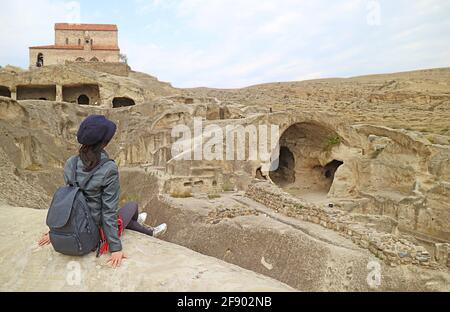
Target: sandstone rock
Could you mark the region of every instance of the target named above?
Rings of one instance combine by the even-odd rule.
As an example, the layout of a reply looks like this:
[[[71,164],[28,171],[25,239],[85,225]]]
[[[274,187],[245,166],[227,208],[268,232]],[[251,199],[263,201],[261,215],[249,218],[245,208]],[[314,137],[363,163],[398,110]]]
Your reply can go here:
[[[409,257],[400,257],[398,253],[410,253],[413,266],[426,265],[435,268],[431,258],[438,258],[440,269],[449,261],[440,248],[438,255],[433,254],[436,243],[448,242],[450,238],[450,146],[445,145],[450,122],[448,86],[450,68],[363,77],[269,84],[233,90],[205,89],[177,89],[146,74],[126,70],[91,68],[72,64],[64,66],[51,66],[29,71],[6,68],[0,69],[0,98],[0,200],[15,206],[47,208],[53,192],[63,183],[62,168],[66,159],[77,152],[78,146],[75,137],[78,125],[89,114],[104,114],[118,124],[118,133],[108,147],[108,152],[120,167],[123,192],[121,200],[137,200],[145,207],[153,198],[164,198],[163,194],[198,199],[235,191],[247,191],[249,197],[282,215],[319,224],[342,234],[349,243],[366,247],[375,255],[401,267],[410,262]],[[192,130],[195,118],[201,119],[205,126],[217,126],[227,135],[226,125],[245,126],[278,125],[281,134],[280,143],[284,151],[280,155],[283,165],[280,170],[269,172],[269,164],[258,160],[175,160],[170,149],[176,140],[170,130],[182,123]],[[259,173],[259,177],[273,186],[266,195],[252,189],[253,179]],[[89,92],[93,105],[77,105],[75,97],[81,92]],[[135,106],[112,108],[116,97],[133,99]],[[431,254],[418,253],[416,246],[424,245]],[[234,209],[216,215],[234,217]],[[210,133],[201,133],[196,139],[206,139]],[[406,243],[398,239],[405,234],[410,235]],[[395,250],[388,257],[382,252],[386,249]],[[333,209],[322,207],[333,202]],[[222,225],[213,217],[213,225]]]
[[[130,257],[119,268],[113,269],[106,265],[107,255],[95,259],[95,253],[82,257],[70,257],[58,254],[50,246],[38,247],[36,241],[44,230],[46,211],[0,205],[0,215],[2,244],[0,244],[0,291],[7,291],[172,291],[293,291],[291,287],[269,278],[210,257],[205,256],[179,246],[126,230],[123,237],[124,252]]]

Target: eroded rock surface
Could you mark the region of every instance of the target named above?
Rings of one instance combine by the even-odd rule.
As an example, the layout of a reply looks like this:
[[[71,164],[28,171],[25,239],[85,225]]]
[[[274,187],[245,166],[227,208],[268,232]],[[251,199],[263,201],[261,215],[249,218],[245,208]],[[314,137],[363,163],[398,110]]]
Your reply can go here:
[[[288,218],[295,218],[339,232],[333,218],[321,218],[321,211],[329,207],[359,227],[354,232],[350,223],[346,229],[353,232],[341,238],[375,256],[387,265],[426,267],[439,272],[447,272],[450,265],[450,125],[450,68],[351,78],[268,84],[233,90],[204,89],[178,89],[151,76],[127,70],[118,76],[114,70],[71,65],[51,66],[30,71],[7,67],[0,70],[0,199],[14,206],[47,208],[54,190],[63,183],[62,168],[66,159],[77,152],[76,132],[81,121],[90,114],[104,114],[118,125],[118,131],[107,150],[120,167],[122,192],[121,201],[136,200],[146,209],[158,197],[187,198],[202,196],[212,200],[230,192],[249,191],[247,195],[267,207],[287,213]],[[230,160],[226,158],[209,160],[183,160],[172,155],[173,144],[179,139],[171,134],[175,126],[184,125],[192,130],[199,119],[205,127],[219,129],[225,136],[233,133],[226,126],[241,127],[278,126],[280,133],[280,169],[270,173],[262,160]],[[256,215],[253,209],[226,207],[209,211],[207,219],[215,224],[234,216],[251,218]],[[374,229],[390,242],[362,240],[368,229]],[[253,192],[255,184],[264,180],[275,192]],[[208,141],[212,130],[197,134],[192,131],[194,140]],[[251,146],[246,142],[244,147],[231,144],[236,150],[241,147],[248,156]],[[179,242],[190,240],[189,233],[181,231]],[[413,274],[405,277],[406,281],[418,281]],[[215,241],[209,241],[204,248],[209,249]],[[273,194],[282,194],[273,202]],[[297,201],[306,203],[296,208]]]
[[[294,289],[282,283],[264,276],[195,252],[183,247],[146,236],[128,230],[124,232],[123,241],[124,251],[129,257],[120,268],[112,269],[106,264],[107,256],[96,258],[94,253],[83,257],[70,257],[58,254],[50,246],[38,247],[36,241],[45,229],[45,221],[46,211],[2,205],[0,207],[0,221],[2,225],[0,232],[2,239],[0,246],[0,291],[99,291],[103,292],[114,291],[293,291]]]

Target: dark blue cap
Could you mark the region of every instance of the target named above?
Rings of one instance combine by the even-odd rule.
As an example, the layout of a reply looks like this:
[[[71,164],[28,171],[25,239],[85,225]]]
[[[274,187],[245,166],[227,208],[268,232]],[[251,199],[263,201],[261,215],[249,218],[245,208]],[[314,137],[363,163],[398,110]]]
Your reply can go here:
[[[111,140],[115,133],[117,128],[115,123],[109,120],[105,116],[99,115],[91,115],[81,122],[77,135],[77,139],[80,144],[87,145],[93,145],[102,142],[108,143]]]

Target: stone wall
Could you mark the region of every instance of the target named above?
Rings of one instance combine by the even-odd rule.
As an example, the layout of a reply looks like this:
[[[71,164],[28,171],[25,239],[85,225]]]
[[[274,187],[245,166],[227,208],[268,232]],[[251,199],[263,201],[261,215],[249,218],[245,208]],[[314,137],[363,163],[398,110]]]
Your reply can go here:
[[[29,60],[30,68],[36,67],[37,55],[42,52],[44,59],[44,66],[50,65],[63,64],[67,61],[75,61],[79,58],[82,58],[86,61],[88,61],[95,57],[101,62],[119,62],[119,51],[109,50],[86,50],[81,47],[80,49],[49,49],[29,48]]]
[[[66,45],[66,39],[69,39],[68,45],[78,45],[80,39],[82,46],[85,38],[85,31],[79,30],[55,30],[55,45]],[[118,47],[118,31],[88,31],[89,38],[93,39],[93,45],[112,46]]]
[[[438,263],[433,260],[429,252],[425,248],[405,239],[389,233],[383,233],[368,227],[363,223],[354,221],[348,213],[332,208],[324,208],[305,202],[286,193],[276,186],[268,182],[258,182],[250,185],[246,193],[248,197],[276,211],[291,217],[321,225],[326,228],[333,230],[350,239],[357,245],[370,251],[376,256],[391,266],[395,266],[403,264],[411,264],[437,268]],[[448,243],[436,247],[439,251],[438,262],[450,267]]]

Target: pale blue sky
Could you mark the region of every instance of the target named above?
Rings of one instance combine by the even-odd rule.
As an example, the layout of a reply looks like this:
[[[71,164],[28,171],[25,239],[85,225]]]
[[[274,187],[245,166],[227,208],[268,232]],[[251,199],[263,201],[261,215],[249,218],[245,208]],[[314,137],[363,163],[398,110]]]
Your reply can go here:
[[[35,45],[52,44],[54,39],[53,26],[54,22],[115,23],[119,28],[119,41],[122,52],[126,54],[133,69],[151,74],[178,87],[239,87],[266,82],[300,80],[327,77],[340,77],[450,66],[450,0],[444,0],[196,0],[136,0],[126,1],[2,0],[2,9],[0,13],[0,65],[12,64],[24,67],[28,66],[28,46]]]

